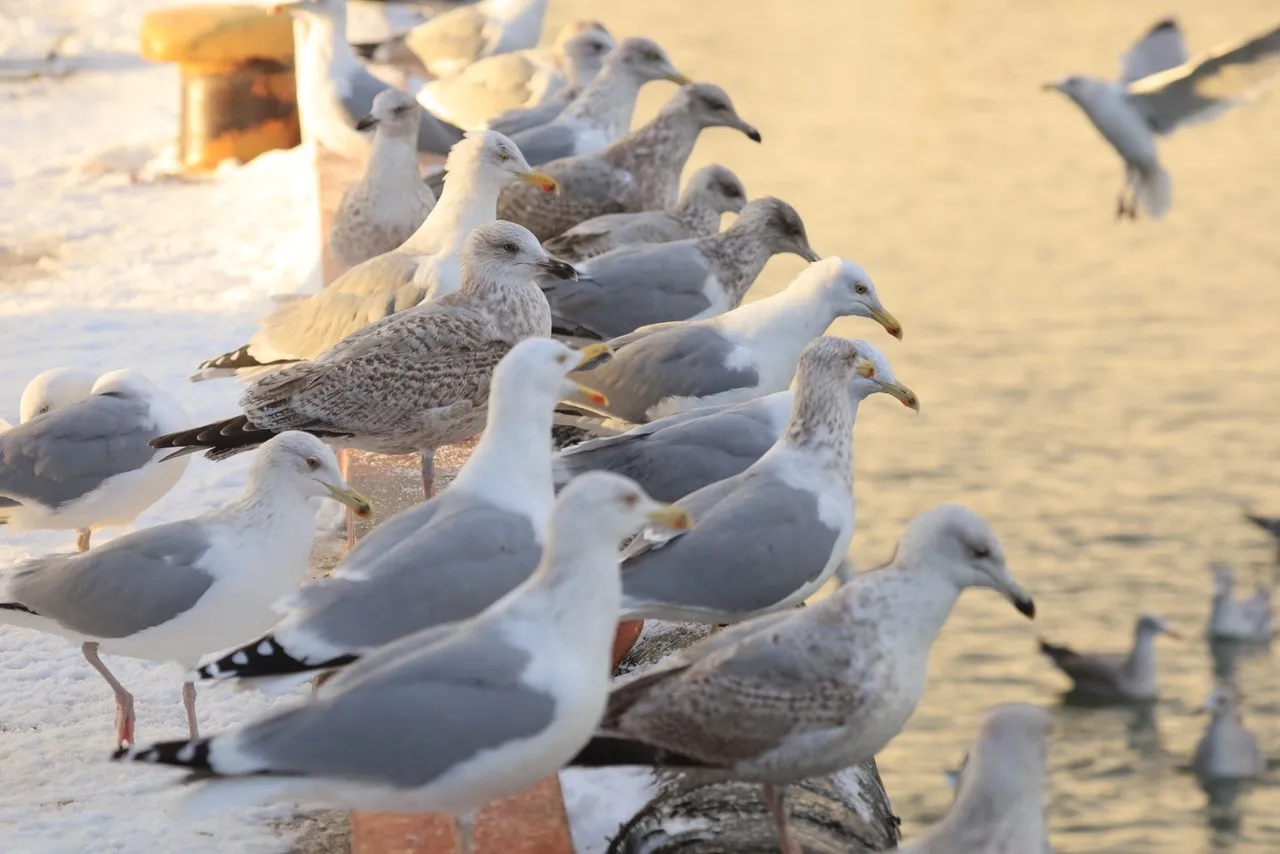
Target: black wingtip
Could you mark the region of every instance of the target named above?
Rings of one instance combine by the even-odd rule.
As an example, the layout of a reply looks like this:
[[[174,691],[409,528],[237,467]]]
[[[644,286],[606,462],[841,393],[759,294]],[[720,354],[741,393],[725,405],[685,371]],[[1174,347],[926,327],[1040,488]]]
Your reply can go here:
[[[367,43],[353,43],[349,46],[358,56],[364,59],[373,59],[378,50],[382,42],[369,42]]]
[[[197,668],[195,672],[200,679],[247,678],[245,679],[280,677],[312,672],[317,672],[345,666],[356,660],[358,656],[347,654],[321,662],[310,663],[299,660],[289,653],[271,634],[254,642],[246,645],[206,665]]]
[[[19,611],[35,616],[40,616],[37,612],[26,606],[19,603],[11,602],[4,603],[0,603],[0,609]]]
[[[212,771],[209,758],[211,738],[201,738],[193,740],[182,740],[157,743],[145,748],[132,747],[118,749],[112,755],[112,761],[128,761],[184,767],[198,771]]]
[[[706,768],[707,764],[694,758],[632,740],[613,736],[596,736],[567,764],[571,767],[592,768],[626,766],[665,768]]]

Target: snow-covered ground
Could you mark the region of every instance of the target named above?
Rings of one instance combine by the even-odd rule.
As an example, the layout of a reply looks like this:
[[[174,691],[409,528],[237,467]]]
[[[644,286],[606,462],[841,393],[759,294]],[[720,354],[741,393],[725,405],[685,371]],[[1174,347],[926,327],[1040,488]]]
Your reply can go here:
[[[232,413],[239,390],[232,380],[191,384],[185,379],[202,360],[244,342],[273,295],[313,286],[318,245],[312,159],[305,149],[273,153],[203,181],[147,180],[176,133],[179,89],[176,69],[145,63],[136,57],[138,22],[154,0],[7,0],[0,21],[0,389],[0,415],[16,423],[19,396],[28,378],[53,365],[75,364],[103,372],[124,366],[145,373],[178,398],[194,422]],[[0,626],[0,850],[7,852],[260,852],[289,850],[289,836],[271,825],[290,811],[271,809],[196,821],[176,817],[173,776],[107,762],[113,744],[112,693],[74,647],[55,638]],[[136,698],[140,741],[185,735],[176,667],[107,657],[108,664]],[[230,499],[242,485],[247,456],[218,465],[195,459],[177,488],[136,522],[138,527],[188,517]],[[203,729],[215,732],[262,713],[274,702],[253,693],[203,690],[198,706]],[[23,557],[72,547],[73,532],[4,533],[0,528],[0,568]],[[29,61],[66,32],[56,78],[21,79]],[[98,543],[124,532],[110,529],[95,536]]]

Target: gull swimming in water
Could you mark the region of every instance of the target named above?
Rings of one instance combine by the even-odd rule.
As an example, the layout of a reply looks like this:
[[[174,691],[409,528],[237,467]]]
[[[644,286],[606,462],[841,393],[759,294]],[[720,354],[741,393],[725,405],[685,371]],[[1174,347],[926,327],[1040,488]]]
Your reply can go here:
[[[1133,647],[1129,653],[1078,653],[1067,646],[1056,646],[1040,640],[1040,650],[1074,682],[1072,693],[1100,700],[1143,701],[1156,699],[1158,691],[1155,640],[1158,635],[1163,634],[1176,638],[1180,636],[1167,627],[1162,617],[1145,613],[1135,623]]]
[[[1258,778],[1265,773],[1267,763],[1255,735],[1247,730],[1241,717],[1234,692],[1227,686],[1216,686],[1206,700],[1202,710],[1212,716],[1196,748],[1192,768],[1202,780],[1242,780]]]
[[[1210,120],[1231,107],[1246,101],[1252,90],[1280,70],[1280,27],[1190,59],[1177,21],[1171,18],[1156,23],[1122,58],[1122,70],[1118,82],[1081,74],[1045,84],[1044,89],[1059,91],[1076,103],[1125,163],[1125,181],[1117,203],[1116,218],[1135,218],[1139,204],[1153,218],[1163,217],[1172,205],[1171,178],[1158,159],[1155,139],[1188,124]]]
[[[1264,643],[1270,640],[1273,630],[1272,596],[1270,590],[1261,586],[1249,597],[1239,601],[1234,598],[1234,575],[1229,565],[1216,561],[1211,567],[1213,573],[1214,594],[1208,632],[1212,639]]]
[[[259,634],[278,619],[270,605],[306,580],[315,530],[315,514],[308,498],[333,497],[366,517],[371,512],[368,502],[347,487],[331,451],[310,435],[289,431],[267,442],[250,467],[245,494],[228,504],[197,517],[131,532],[84,554],[57,554],[28,560],[0,574],[0,622],[53,634],[80,645],[85,658],[115,692],[117,744],[134,743],[134,703],[131,695],[100,660],[99,653],[178,663],[187,669],[205,655]],[[194,686],[185,683],[182,694],[191,737],[198,736]]]

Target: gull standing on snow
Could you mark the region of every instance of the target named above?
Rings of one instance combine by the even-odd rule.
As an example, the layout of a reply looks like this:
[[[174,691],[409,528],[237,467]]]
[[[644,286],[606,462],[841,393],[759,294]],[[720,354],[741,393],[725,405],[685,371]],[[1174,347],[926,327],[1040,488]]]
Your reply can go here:
[[[1183,125],[1210,120],[1229,108],[1245,101],[1253,89],[1280,70],[1280,26],[1236,44],[1224,46],[1189,60],[1178,22],[1170,18],[1156,23],[1122,58],[1121,78],[1115,82],[1085,75],[1073,75],[1045,85],[1046,89],[1059,91],[1076,103],[1125,163],[1125,181],[1117,205],[1117,218],[1136,218],[1138,204],[1153,218],[1165,216],[1171,205],[1171,178],[1158,160],[1155,135],[1167,135]]]
[[[788,388],[802,350],[841,316],[872,317],[896,337],[901,337],[901,325],[882,305],[870,276],[856,263],[833,256],[811,264],[788,287],[778,293],[702,321],[649,325],[609,342],[615,358],[589,372],[590,382],[608,397],[608,404],[595,409],[602,414],[636,424],[710,405],[739,403]]]
[[[295,58],[299,114],[304,131],[327,149],[345,158],[360,161],[370,154],[370,141],[356,129],[356,121],[370,113],[375,96],[391,86],[368,72],[352,50],[346,38],[346,0],[293,0],[273,6],[275,12],[291,14],[295,19]],[[461,130],[422,109],[417,140],[417,151],[443,155],[463,136]]]
[[[617,543],[645,522],[678,528],[690,525],[689,515],[679,507],[656,504],[626,478],[595,472],[580,479],[563,492],[554,508],[542,562],[526,582],[473,619],[412,634],[344,670],[309,703],[205,740],[168,742],[116,754],[118,758],[183,766],[191,771],[187,781],[205,783],[194,797],[206,807],[270,801],[306,801],[363,809],[438,812],[465,815],[496,799],[520,792],[556,771],[590,740],[607,702],[619,593]],[[469,847],[468,820],[463,821],[463,850]]]
[[[725,166],[711,164],[700,169],[691,176],[675,206],[667,210],[603,215],[580,223],[562,234],[544,242],[544,247],[556,257],[573,263],[594,257],[623,246],[664,243],[680,240],[711,236],[719,232],[722,215],[726,213],[739,213],[747,201],[745,187],[735,174]]]
[[[242,373],[260,373],[263,369],[318,357],[345,337],[374,322],[435,297],[455,292],[462,281],[462,256],[469,236],[476,227],[495,221],[498,194],[505,185],[516,180],[533,183],[546,193],[559,191],[554,180],[530,168],[515,145],[497,132],[472,132],[449,153],[454,175],[424,223],[399,248],[356,265],[314,296],[282,304],[269,315],[248,344],[203,363],[192,381]]]
[[[998,590],[1023,615],[1034,617],[1034,601],[1010,574],[1000,543],[986,522],[964,507],[946,503],[911,520],[889,566],[858,574],[829,596],[802,609],[763,616],[721,632],[615,683],[598,737],[571,764],[581,766],[654,764],[761,783],[786,852],[800,852],[788,830],[785,787],[806,778],[829,774],[870,759],[892,741],[908,721],[924,691],[931,647],[964,589],[983,588]]]
[[[1212,717],[1196,748],[1192,767],[1197,776],[1204,780],[1246,780],[1262,776],[1266,770],[1266,759],[1259,747],[1257,738],[1245,728],[1232,689],[1218,685],[1206,700],[1202,711],[1210,713]]]
[[[500,359],[521,339],[550,336],[551,312],[534,279],[540,275],[574,276],[573,267],[550,259],[527,229],[499,220],[476,228],[468,237],[462,253],[462,286],[459,291],[381,320],[351,334],[312,361],[289,366],[253,381],[239,402],[245,414],[153,439],[153,448],[178,448],[177,455],[207,450],[208,459],[222,459],[248,449],[285,430],[303,430],[340,446],[391,454],[421,453],[424,491],[429,498],[434,488],[434,449],[470,438],[483,430],[492,371]]]
[[[844,557],[855,526],[852,445],[853,413],[847,390],[854,372],[869,376],[874,370],[849,340],[823,336],[805,347],[796,370],[795,405],[784,433],[769,451],[741,474],[702,489],[680,500],[699,520],[691,531],[675,535],[643,532],[624,551],[623,619],[657,619],[721,624],[795,606],[823,587]]]
[[[120,370],[101,375],[94,383],[88,397],[37,416],[0,434],[0,522],[12,531],[48,529],[77,530],[77,550],[88,550],[92,530],[127,524],[161,498],[178,482],[186,468],[185,462],[167,463],[147,443],[156,436],[186,426],[190,421],[177,402],[159,390],[149,379],[132,371]],[[57,375],[48,388],[82,387],[81,376]]]
[[[593,439],[556,453],[553,464],[557,488],[565,486],[572,478],[592,470],[611,471],[631,478],[658,500],[675,501],[716,482],[738,475],[759,460],[782,436],[793,409],[795,393],[792,388],[746,402],[698,408],[650,422],[618,435]],[[855,420],[860,402],[871,394],[885,392],[917,412],[920,403],[914,392],[897,381],[884,354],[865,340],[851,340],[859,355],[874,366],[874,376],[864,376],[856,371],[849,383],[848,393]]]
[[[370,114],[355,124],[358,131],[374,130],[374,142],[363,175],[345,191],[331,223],[329,233],[329,248],[339,261],[350,267],[397,248],[419,229],[436,203],[436,196],[421,179],[418,167],[416,144],[420,113],[412,97],[398,89],[386,89],[375,96]]]
[[[544,289],[556,320],[557,332],[584,337],[608,338],[627,335],[643,327],[675,321],[709,319],[737,307],[772,255],[791,252],[813,263],[821,257],[809,244],[804,224],[792,206],[776,198],[765,197],[748,202],[731,226],[719,234],[668,243],[623,247],[585,261],[580,267],[582,282],[570,288],[548,283]]]
[[[473,617],[528,578],[541,558],[545,528],[554,502],[548,437],[556,400],[588,397],[598,394],[566,378],[573,367],[608,354],[605,344],[590,344],[580,352],[549,338],[520,341],[494,369],[486,428],[475,449],[446,491],[379,524],[323,579],[305,587],[279,607],[285,617],[269,634],[198,669],[197,677],[295,683],[294,674],[310,675],[346,664],[384,644],[420,630]]]
[[[35,417],[80,401],[89,395],[97,378],[92,372],[72,366],[61,366],[44,371],[31,379],[24,389],[19,401],[19,423],[24,423]],[[0,430],[10,429],[12,425],[0,418]]]
[[[551,201],[509,187],[499,199],[498,216],[527,226],[541,241],[556,236],[584,221],[605,214],[669,209],[677,202],[680,177],[701,131],[713,127],[735,128],[757,143],[761,140],[760,133],[737,114],[726,92],[711,83],[691,83],[681,88],[651,121],[599,151],[545,163],[544,171],[560,183],[563,196]]]
[[[111,686],[116,698],[116,734],[118,745],[134,743],[134,699],[99,660],[99,652],[152,660],[173,661],[190,668],[201,656],[258,635],[277,620],[270,604],[297,588],[306,579],[315,528],[314,510],[307,499],[318,496],[334,497],[364,516],[370,513],[368,502],[347,488],[333,455],[317,438],[289,431],[265,444],[250,468],[246,491],[239,499],[201,516],[132,532],[81,555],[61,554],[31,559],[0,575],[0,622],[54,634],[81,645],[85,659]],[[198,735],[194,685],[184,684],[183,701],[192,738]]]
[[[1053,854],[1045,833],[1044,802],[1048,740],[1054,726],[1047,712],[1026,703],[997,705],[987,713],[970,759],[961,774],[957,796],[947,816],[925,833],[923,837],[898,849],[903,854],[1031,854],[1035,852]]]
[[[1214,580],[1214,594],[1208,632],[1211,639],[1263,643],[1269,641],[1273,632],[1273,619],[1271,590],[1261,586],[1252,596],[1242,600],[1234,599],[1234,577],[1230,566],[1219,562],[1212,565]]]
[[[1180,637],[1168,627],[1160,616],[1144,613],[1135,624],[1133,647],[1129,653],[1078,653],[1068,647],[1053,645],[1041,640],[1039,649],[1074,682],[1072,692],[1100,700],[1143,701],[1155,699],[1158,691],[1155,640],[1158,635],[1165,634],[1175,638]]]

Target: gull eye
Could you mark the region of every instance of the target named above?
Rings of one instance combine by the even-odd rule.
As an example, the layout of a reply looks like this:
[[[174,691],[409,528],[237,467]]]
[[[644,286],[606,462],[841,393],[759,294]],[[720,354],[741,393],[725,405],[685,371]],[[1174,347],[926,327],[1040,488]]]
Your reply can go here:
[[[988,546],[983,545],[981,546],[974,546],[970,548],[970,550],[972,557],[979,560],[988,558],[992,555]]]
[[[854,287],[855,293],[861,295],[865,295],[868,293],[868,289],[866,285],[859,283]]]
[[[500,149],[498,152],[498,157],[499,161],[504,162],[511,160],[512,156],[509,152]]]
[[[49,412],[50,408],[48,404],[42,406],[37,410],[37,414],[44,414]]]
[[[503,244],[502,249],[510,254],[514,254],[518,252],[518,246],[513,242],[507,242]]]
[[[628,492],[623,495],[621,500],[623,505],[628,508],[635,507],[639,500],[639,495],[633,492]]]
[[[320,466],[320,462],[318,458],[311,456],[305,457],[305,463],[310,470],[317,470]]]
[[[568,360],[568,356],[562,353],[557,356],[556,359],[557,364],[564,365]]]

